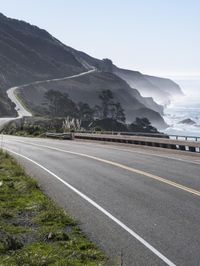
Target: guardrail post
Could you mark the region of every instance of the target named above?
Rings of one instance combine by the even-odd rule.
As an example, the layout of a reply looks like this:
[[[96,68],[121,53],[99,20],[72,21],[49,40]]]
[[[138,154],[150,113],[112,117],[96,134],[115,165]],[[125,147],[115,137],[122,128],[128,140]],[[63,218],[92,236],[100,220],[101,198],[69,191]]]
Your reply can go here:
[[[183,145],[179,145],[179,149],[185,151],[186,149],[187,148]]]
[[[162,143],[160,144],[162,148],[168,148],[168,145],[164,143]]]
[[[192,152],[196,152],[196,147],[189,146],[189,151]]]
[[[174,144],[169,144],[169,148],[172,149],[177,149],[176,145]]]

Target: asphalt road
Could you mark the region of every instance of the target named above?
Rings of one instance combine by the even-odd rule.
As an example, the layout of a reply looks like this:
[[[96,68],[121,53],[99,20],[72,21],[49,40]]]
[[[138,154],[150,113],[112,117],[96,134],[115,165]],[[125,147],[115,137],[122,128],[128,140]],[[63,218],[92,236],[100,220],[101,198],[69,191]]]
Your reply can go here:
[[[0,141],[2,147],[9,150],[24,166],[29,174],[38,179],[45,192],[71,213],[80,223],[82,230],[94,241],[114,260],[122,254],[124,265],[189,265],[200,266],[200,155],[191,153],[144,147],[131,147],[116,145],[108,145],[89,142],[26,138],[3,136]]]

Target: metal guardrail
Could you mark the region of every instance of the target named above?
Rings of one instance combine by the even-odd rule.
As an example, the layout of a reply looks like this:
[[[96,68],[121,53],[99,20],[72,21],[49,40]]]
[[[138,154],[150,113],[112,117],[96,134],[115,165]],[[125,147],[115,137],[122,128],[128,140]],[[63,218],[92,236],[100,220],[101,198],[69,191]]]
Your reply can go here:
[[[190,136],[187,136],[187,139],[178,139],[178,137],[184,137],[175,135],[158,134],[138,132],[124,132],[94,132],[88,131],[86,132],[79,132],[71,133],[73,132],[61,133],[53,133],[47,132],[45,137],[60,139],[66,139],[71,140],[75,138],[78,139],[94,140],[108,142],[115,142],[129,144],[142,145],[177,150],[195,152],[200,153],[200,142],[198,142],[199,137],[192,137],[198,139],[195,141],[189,141]],[[170,136],[176,137],[173,139],[171,139]]]
[[[175,140],[195,141],[200,141],[200,136],[189,136],[177,135],[162,133],[154,133],[136,132],[127,132],[109,131],[76,131],[76,133],[82,133],[99,134],[107,134],[116,135],[133,136],[139,136],[150,137],[163,138]]]
[[[196,141],[196,142],[200,141],[200,136],[188,136],[174,135],[170,135],[172,134],[168,135],[170,139],[182,140],[189,141]]]
[[[137,132],[127,132],[111,131],[76,131],[76,133],[81,133],[98,134],[103,134],[101,135],[105,134],[116,135],[133,136],[144,136],[153,137],[164,138],[168,138],[170,137],[166,134],[162,133],[153,133]]]
[[[146,136],[147,137],[141,136],[130,136],[120,135],[112,134],[114,135],[108,134],[100,134],[94,133],[96,134],[88,133],[75,133],[75,138],[78,139],[92,140],[108,142],[115,142],[128,144],[143,145],[147,146],[164,148],[169,149],[194,152],[200,153],[200,142],[191,142],[187,141],[173,140],[165,138],[152,137]]]

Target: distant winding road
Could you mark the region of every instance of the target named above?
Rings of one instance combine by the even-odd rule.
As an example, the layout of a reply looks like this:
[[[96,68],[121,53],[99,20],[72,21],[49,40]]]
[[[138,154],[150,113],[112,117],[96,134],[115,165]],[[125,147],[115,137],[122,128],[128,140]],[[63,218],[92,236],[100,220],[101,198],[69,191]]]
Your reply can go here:
[[[32,116],[31,112],[28,111],[23,105],[17,97],[15,92],[16,92],[17,89],[28,87],[28,86],[38,84],[43,84],[52,82],[61,81],[69,79],[71,79],[82,76],[87,75],[96,71],[96,69],[94,68],[85,72],[78,74],[66,77],[61,78],[51,79],[40,81],[36,81],[28,84],[24,84],[19,86],[13,87],[7,90],[7,94],[10,100],[14,103],[16,107],[15,108],[18,114],[18,117],[8,118],[0,118],[0,130],[9,122],[13,120],[19,119],[23,117],[28,117]]]

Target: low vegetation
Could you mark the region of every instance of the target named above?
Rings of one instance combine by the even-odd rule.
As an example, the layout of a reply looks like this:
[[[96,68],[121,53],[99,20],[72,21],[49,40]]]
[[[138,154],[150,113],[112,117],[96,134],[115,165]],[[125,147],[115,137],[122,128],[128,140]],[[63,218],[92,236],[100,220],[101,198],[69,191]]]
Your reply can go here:
[[[0,152],[0,266],[16,266],[20,265],[35,266],[39,266],[54,265],[58,266],[71,265],[75,266],[82,265],[105,265],[106,261],[104,254],[92,243],[88,240],[80,230],[74,220],[47,197],[40,189],[36,181],[26,175],[21,167],[6,153]]]

